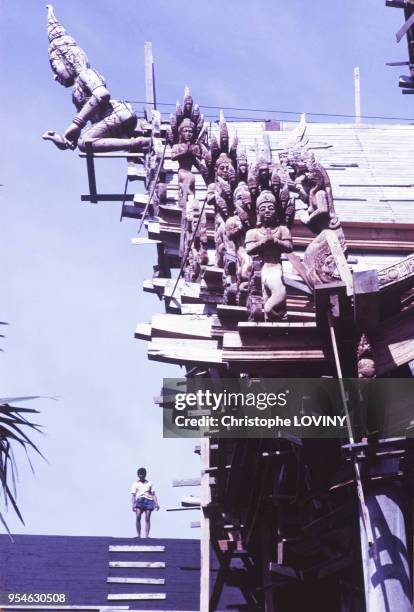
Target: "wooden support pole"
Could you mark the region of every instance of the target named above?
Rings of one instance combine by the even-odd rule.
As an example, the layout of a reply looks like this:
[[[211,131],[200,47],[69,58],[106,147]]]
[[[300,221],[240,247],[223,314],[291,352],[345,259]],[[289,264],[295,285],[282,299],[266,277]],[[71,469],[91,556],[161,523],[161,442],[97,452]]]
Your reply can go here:
[[[361,104],[360,81],[360,74],[359,67],[354,67],[354,89],[355,111],[355,124],[359,124],[361,120]]]
[[[200,452],[202,473],[201,480],[201,504],[200,523],[201,529],[200,552],[201,557],[200,561],[201,565],[200,576],[200,612],[209,612],[210,584],[210,519],[204,514],[204,507],[210,503],[211,499],[209,472],[207,471],[210,467],[210,442],[208,437],[200,439]]]
[[[90,203],[98,203],[97,194],[96,177],[95,172],[92,142],[86,139],[85,145],[87,166],[88,177],[90,197]]]
[[[146,117],[148,121],[151,121],[151,112],[156,109],[155,79],[154,78],[154,65],[152,49],[152,42],[145,42],[144,45],[145,77],[145,89],[146,111]]]
[[[341,398],[346,418],[346,423],[350,444],[354,444],[355,440],[353,434],[351,418],[349,413],[346,394],[343,382],[343,378],[334,326],[332,316],[328,312],[328,321],[332,345],[340,390],[341,394]],[[360,504],[360,515],[364,528],[369,548],[374,544],[374,536],[367,507],[365,500],[365,496],[362,483],[359,461],[354,460],[354,471],[358,497]]]

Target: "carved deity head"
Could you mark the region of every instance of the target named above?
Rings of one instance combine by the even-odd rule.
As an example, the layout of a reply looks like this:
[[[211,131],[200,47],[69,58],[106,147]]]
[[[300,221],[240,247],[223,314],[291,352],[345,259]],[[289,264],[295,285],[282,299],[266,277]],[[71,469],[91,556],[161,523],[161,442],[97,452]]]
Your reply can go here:
[[[194,138],[195,130],[194,123],[190,119],[186,118],[180,123],[179,129],[180,143],[188,143],[192,142]]]
[[[79,47],[74,39],[66,33],[65,29],[59,22],[54,14],[52,5],[47,5],[48,11],[48,27],[49,47],[48,52],[50,64],[56,80],[61,84],[66,87],[73,85],[76,77],[81,71],[89,67],[88,59],[84,51]]]
[[[241,151],[237,153],[237,168],[239,177],[243,177],[243,178],[247,177],[248,171],[248,162],[247,155],[245,151]]]
[[[243,220],[247,219],[251,211],[252,205],[252,199],[251,194],[246,183],[242,182],[237,186],[234,192],[233,199],[235,210],[240,218]]]
[[[189,91],[190,90],[186,90],[184,98],[183,107],[184,116],[187,117],[191,116],[193,105],[193,99]]]
[[[265,177],[268,176],[269,172],[269,164],[265,158],[264,157],[260,157],[257,163],[257,170],[259,178],[260,179]]]
[[[215,165],[215,171],[216,177],[219,177],[227,181],[229,178],[231,162],[230,158],[223,152],[218,158]]]
[[[276,225],[277,220],[276,203],[276,199],[274,195],[268,190],[262,191],[257,200],[256,206],[258,215],[258,220],[260,224],[266,227],[271,227]]]

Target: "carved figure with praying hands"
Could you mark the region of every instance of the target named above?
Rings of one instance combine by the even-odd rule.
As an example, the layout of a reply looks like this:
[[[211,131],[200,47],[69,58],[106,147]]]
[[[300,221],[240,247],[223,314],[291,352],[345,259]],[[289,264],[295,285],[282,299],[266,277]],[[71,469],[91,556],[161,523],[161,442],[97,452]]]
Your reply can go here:
[[[285,225],[279,225],[276,204],[276,199],[272,192],[264,189],[257,199],[258,227],[247,231],[245,242],[246,253],[252,257],[259,256],[261,260],[261,279],[263,299],[264,320],[272,321],[282,319],[286,313],[286,290],[283,280],[281,257],[282,252],[292,252],[292,239],[290,231]],[[258,314],[250,312],[251,318],[257,318]]]
[[[82,151],[86,151],[86,143],[90,141],[93,152],[125,151],[130,152],[148,151],[151,139],[135,136],[137,117],[131,106],[124,102],[111,99],[105,80],[97,71],[91,68],[87,56],[56,18],[52,5],[47,5],[48,13],[49,60],[56,81],[65,87],[73,86],[72,97],[77,113],[63,135],[53,131],[48,131],[42,136],[46,140],[50,140],[61,150],[78,148]],[[82,133],[89,121],[92,125]]]
[[[192,171],[193,165],[200,169],[203,175],[202,158],[204,150],[201,143],[202,138],[204,121],[197,104],[193,105],[193,100],[187,87],[185,90],[183,109],[177,101],[175,115],[170,115],[170,125],[167,131],[167,141],[171,148],[171,159],[179,163],[178,179],[182,198],[186,194],[195,196],[195,177]]]

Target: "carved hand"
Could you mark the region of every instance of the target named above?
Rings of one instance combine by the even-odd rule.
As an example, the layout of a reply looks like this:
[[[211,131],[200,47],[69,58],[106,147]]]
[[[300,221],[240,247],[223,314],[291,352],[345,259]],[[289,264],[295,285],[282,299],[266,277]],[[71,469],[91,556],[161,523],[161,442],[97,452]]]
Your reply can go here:
[[[73,123],[71,123],[66,131],[64,135],[67,140],[75,144],[76,144],[79,138],[81,133],[81,129],[80,128],[77,124]]]

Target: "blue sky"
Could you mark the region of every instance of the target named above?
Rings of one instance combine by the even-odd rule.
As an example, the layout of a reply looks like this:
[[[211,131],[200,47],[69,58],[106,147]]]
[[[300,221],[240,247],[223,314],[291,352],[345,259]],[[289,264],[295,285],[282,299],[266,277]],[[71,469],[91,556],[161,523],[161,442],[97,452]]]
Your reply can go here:
[[[59,397],[59,401],[40,399],[36,403],[46,433],[38,441],[49,462],[35,460],[36,476],[20,461],[19,499],[27,525],[23,528],[10,512],[7,519],[16,533],[131,536],[135,534],[128,492],[138,466],[146,465],[157,488],[162,508],[179,505],[179,496],[198,491],[171,488],[173,478],[197,476],[199,469],[198,457],[191,452],[195,441],[162,440],[161,413],[151,400],[159,392],[163,376],[180,375],[180,369],[146,361],[146,344],[133,339],[134,326],[162,310],[161,302],[141,290],[143,279],[151,277],[155,254],[152,247],[133,247],[129,241],[137,232],[137,223],[127,220],[119,224],[120,204],[87,205],[80,202],[80,194],[87,191],[86,164],[73,152],[60,152],[40,137],[48,129],[64,130],[74,114],[69,91],[54,83],[47,59],[46,11],[44,3],[36,0],[24,3],[6,0],[2,3],[1,36],[2,129],[1,198],[2,239],[0,244],[3,273],[0,319],[10,322],[0,358],[1,395],[36,394]],[[143,43],[153,41],[158,101],[172,102],[181,97],[187,83],[199,104],[316,112],[353,113],[353,67],[361,66],[362,114],[414,117],[411,96],[402,96],[397,86],[399,69],[385,67],[385,61],[406,60],[405,40],[398,47],[393,36],[402,23],[402,11],[386,8],[382,0],[305,1],[301,0],[212,1],[166,0],[103,0],[87,3],[77,0],[54,2],[57,16],[88,54],[91,64],[105,76],[113,98],[144,100]],[[189,520],[197,520],[196,512],[168,513],[163,511],[154,517],[154,536],[195,537],[198,531],[189,529]],[[98,181],[100,191],[122,192],[126,168],[121,160],[99,162]],[[297,115],[264,114],[260,116],[295,119]]]

